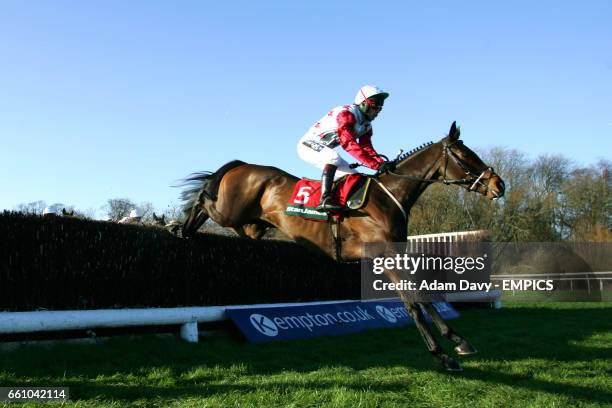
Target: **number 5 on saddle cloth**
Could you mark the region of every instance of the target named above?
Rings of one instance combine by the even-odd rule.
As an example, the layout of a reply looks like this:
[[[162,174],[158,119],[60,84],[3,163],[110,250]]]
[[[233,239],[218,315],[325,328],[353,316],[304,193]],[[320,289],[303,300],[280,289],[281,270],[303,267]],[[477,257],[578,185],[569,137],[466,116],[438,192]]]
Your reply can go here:
[[[328,213],[317,211],[316,208],[320,200],[321,190],[321,181],[304,178],[296,183],[293,192],[286,209],[285,214],[289,216],[298,216],[309,220],[326,222],[330,218]],[[341,178],[335,182],[332,195],[334,202],[344,207],[336,214],[331,214],[335,217],[341,216],[342,212],[350,210],[356,210],[362,207],[365,201],[371,180],[370,177],[360,174],[350,174]]]

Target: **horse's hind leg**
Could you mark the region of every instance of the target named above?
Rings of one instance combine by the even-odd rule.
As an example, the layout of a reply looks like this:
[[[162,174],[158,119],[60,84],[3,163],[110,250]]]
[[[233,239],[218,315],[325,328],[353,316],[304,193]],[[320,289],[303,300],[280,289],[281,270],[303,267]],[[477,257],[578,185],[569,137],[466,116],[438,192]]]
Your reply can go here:
[[[251,224],[246,224],[239,227],[232,228],[242,237],[247,237],[256,240],[258,240],[262,238],[268,228],[269,228],[267,224],[261,223],[253,223]]]
[[[457,345],[454,349],[458,355],[468,355],[475,354],[477,351],[474,346],[463,337],[455,331],[446,323],[432,303],[423,303],[423,306],[440,332],[443,337],[457,344]]]
[[[182,228],[182,235],[185,237],[190,237],[194,236],[198,229],[205,223],[209,216],[199,205],[194,205],[192,208],[190,213]]]

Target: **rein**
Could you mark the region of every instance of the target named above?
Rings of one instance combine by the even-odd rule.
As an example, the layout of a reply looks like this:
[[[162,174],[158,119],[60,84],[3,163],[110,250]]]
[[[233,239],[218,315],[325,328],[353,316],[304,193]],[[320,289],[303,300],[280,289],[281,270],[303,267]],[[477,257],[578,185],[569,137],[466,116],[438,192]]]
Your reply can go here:
[[[474,191],[479,185],[485,188],[485,192],[488,192],[488,185],[482,182],[483,178],[487,171],[494,173],[493,167],[488,167],[481,172],[480,175],[473,173],[453,151],[451,148],[455,143],[461,143],[460,139],[450,143],[443,143],[444,168],[443,179],[426,179],[421,177],[399,174],[391,170],[386,171],[393,176],[422,182],[433,183],[443,183],[446,185],[454,184],[463,185],[470,185],[467,191]],[[391,199],[401,212],[407,223],[407,214],[400,202],[390,190],[378,179],[379,172],[372,178],[379,186]],[[469,178],[451,179],[447,179],[447,173],[449,158],[462,169]],[[401,156],[401,150],[397,158],[392,162],[397,163]]]
[[[488,185],[482,183],[482,179],[487,171],[494,172],[493,167],[488,167],[482,171],[480,175],[477,175],[470,171],[451,149],[451,147],[459,141],[454,142],[449,144],[444,142],[443,147],[443,152],[445,164],[444,165],[443,179],[423,179],[425,178],[399,174],[393,171],[389,170],[388,173],[393,176],[412,180],[430,183],[443,183],[446,185],[455,184],[464,185],[471,184],[467,191],[474,191],[479,185],[483,187],[488,191]],[[449,158],[463,170],[470,178],[452,179],[446,179]],[[397,162],[397,158],[393,161]]]

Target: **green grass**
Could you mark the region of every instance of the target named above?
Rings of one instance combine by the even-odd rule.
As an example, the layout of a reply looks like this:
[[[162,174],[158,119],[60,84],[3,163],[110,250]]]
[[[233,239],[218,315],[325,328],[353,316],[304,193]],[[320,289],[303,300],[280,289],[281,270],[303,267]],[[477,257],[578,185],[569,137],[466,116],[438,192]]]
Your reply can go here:
[[[445,374],[428,354],[415,328],[383,330],[338,337],[254,345],[238,342],[226,335],[201,340],[199,344],[188,344],[177,339],[146,336],[135,339],[117,338],[100,344],[37,346],[26,346],[0,353],[0,386],[70,386],[72,401],[65,406],[92,407],[216,407],[220,406],[243,407],[257,406],[268,407],[397,407],[571,407],[612,406],[612,303],[551,303],[541,304],[507,303],[502,310],[467,310],[452,324],[479,349],[479,354],[462,360],[465,371],[458,374]],[[55,402],[37,406],[58,406]]]

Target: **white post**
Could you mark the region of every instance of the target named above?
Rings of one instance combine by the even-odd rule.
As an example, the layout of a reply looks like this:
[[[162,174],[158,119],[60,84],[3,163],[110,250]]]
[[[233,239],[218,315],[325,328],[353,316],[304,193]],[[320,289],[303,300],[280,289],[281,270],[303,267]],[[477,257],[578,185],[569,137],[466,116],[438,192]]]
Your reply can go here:
[[[180,330],[180,337],[188,342],[193,343],[198,343],[198,328],[197,321],[193,321],[186,323],[182,324]]]

